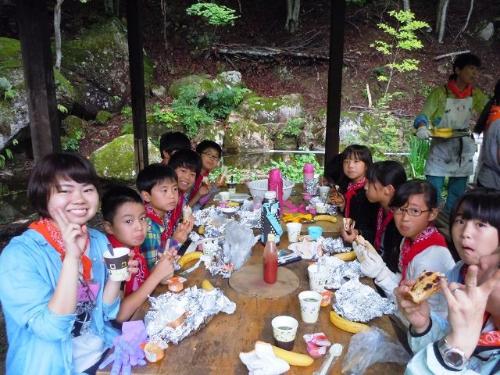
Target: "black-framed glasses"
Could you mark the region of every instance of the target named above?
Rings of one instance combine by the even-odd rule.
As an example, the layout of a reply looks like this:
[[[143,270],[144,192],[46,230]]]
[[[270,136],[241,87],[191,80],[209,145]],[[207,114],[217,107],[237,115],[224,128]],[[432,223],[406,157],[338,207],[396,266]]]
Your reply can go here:
[[[396,215],[401,215],[404,213],[408,214],[410,216],[414,217],[418,217],[422,215],[422,213],[431,211],[430,209],[424,210],[422,210],[418,208],[406,208],[401,207],[397,208],[392,208],[392,212]]]
[[[211,154],[204,152],[202,152],[202,155],[204,155],[211,159],[212,160],[217,162],[221,159],[217,156],[215,156]]]

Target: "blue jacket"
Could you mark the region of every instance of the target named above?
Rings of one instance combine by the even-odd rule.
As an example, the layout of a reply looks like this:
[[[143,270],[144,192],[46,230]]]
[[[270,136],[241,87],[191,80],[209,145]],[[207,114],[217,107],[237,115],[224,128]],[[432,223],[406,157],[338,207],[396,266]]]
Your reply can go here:
[[[414,336],[409,333],[408,336],[410,346],[415,355],[408,364],[405,375],[420,375],[443,374],[466,375],[479,374],[483,375],[496,374],[500,371],[500,349],[487,350],[480,352],[474,352],[469,361],[466,369],[459,372],[448,370],[442,366],[436,355],[433,343],[438,340],[447,335],[449,331],[449,322],[435,314],[431,313],[432,324],[428,332],[421,336]],[[463,265],[463,261],[459,261],[446,275],[449,282],[458,282],[463,283],[460,271]]]
[[[71,333],[76,316],[75,314],[59,315],[49,311],[48,303],[55,290],[61,269],[62,263],[59,253],[36,231],[29,229],[19,236],[13,238],[0,255],[0,299],[5,319],[9,345],[6,362],[6,371],[8,375],[27,374],[49,374],[53,375],[73,373],[72,364],[72,337]],[[107,321],[115,318],[119,309],[120,301],[119,297],[110,305],[103,303],[102,296],[107,274],[103,260],[103,253],[107,248],[108,241],[104,235],[97,230],[89,229],[90,243],[89,256],[92,261],[92,271],[93,279],[100,287],[91,321],[94,333],[105,339],[105,347],[111,347],[113,338],[118,334]]]

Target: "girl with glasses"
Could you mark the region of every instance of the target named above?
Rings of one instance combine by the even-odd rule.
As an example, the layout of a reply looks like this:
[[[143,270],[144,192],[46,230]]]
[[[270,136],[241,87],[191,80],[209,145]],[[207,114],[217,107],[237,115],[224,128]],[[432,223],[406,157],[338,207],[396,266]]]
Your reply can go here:
[[[403,237],[400,248],[397,274],[389,269],[380,255],[369,251],[358,244],[353,245],[361,265],[361,270],[365,275],[373,278],[375,282],[389,297],[394,296],[394,290],[403,280],[414,280],[424,271],[429,271],[446,273],[455,263],[447,247],[445,239],[437,230],[433,223],[438,214],[436,192],[431,184],[423,180],[411,180],[400,186],[390,204],[394,214],[394,218],[397,229]],[[435,295],[430,298],[429,302],[436,313],[445,316],[447,311],[441,295]]]

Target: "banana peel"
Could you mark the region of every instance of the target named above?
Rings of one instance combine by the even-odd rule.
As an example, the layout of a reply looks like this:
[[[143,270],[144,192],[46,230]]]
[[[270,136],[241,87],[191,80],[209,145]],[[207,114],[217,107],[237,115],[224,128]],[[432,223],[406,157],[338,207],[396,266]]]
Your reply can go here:
[[[336,327],[344,331],[351,333],[357,333],[365,331],[371,328],[368,325],[361,323],[351,321],[346,319],[342,317],[332,310],[330,313],[330,322]]]
[[[313,217],[313,220],[317,222],[318,221],[326,221],[334,223],[337,223],[338,220],[336,216],[321,214]]]
[[[215,288],[214,287],[210,281],[206,279],[204,279],[201,284],[203,290],[204,289],[206,291],[211,291]]]
[[[356,259],[356,253],[353,251],[349,251],[351,252],[339,253],[332,255],[344,261],[352,261]]]
[[[196,251],[193,252],[189,253],[182,256],[181,257],[178,261],[179,266],[182,268],[183,268],[188,264],[196,260],[200,259],[203,253]]]
[[[296,366],[306,367],[311,365],[314,361],[314,359],[308,355],[300,353],[285,350],[275,346],[271,344],[274,353],[277,357],[282,359],[286,361],[289,365]]]

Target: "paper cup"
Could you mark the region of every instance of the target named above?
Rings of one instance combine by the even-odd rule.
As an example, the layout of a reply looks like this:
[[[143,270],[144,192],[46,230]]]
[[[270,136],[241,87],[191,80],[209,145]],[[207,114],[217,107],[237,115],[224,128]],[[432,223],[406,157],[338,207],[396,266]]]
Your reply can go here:
[[[232,194],[228,191],[224,191],[219,193],[221,201],[228,201],[230,200],[230,196]]]
[[[114,256],[108,250],[103,254],[106,265],[107,270],[111,280],[116,281],[124,281],[128,279],[129,275],[128,269],[128,265],[130,249],[125,247],[118,247],[113,249]]]
[[[319,189],[319,195],[321,199],[321,200],[326,201],[328,199],[330,188],[329,186],[320,186]]]
[[[316,213],[319,214],[325,214],[327,211],[327,205],[324,203],[316,203],[315,207],[316,209]]]
[[[290,316],[283,316],[276,316],[271,322],[273,330],[273,338],[274,336],[276,346],[286,350],[292,350],[293,348],[298,326],[298,321],[294,318]]]
[[[301,315],[303,322],[308,323],[317,323],[318,318],[322,296],[318,292],[314,291],[304,291],[299,294],[298,298],[300,303]]]
[[[287,228],[288,239],[289,243],[298,242],[298,238],[301,232],[302,224],[300,223],[288,223],[286,224]]]
[[[324,272],[318,272],[318,267],[316,264],[312,264],[308,266],[308,270],[310,289],[313,291],[319,292],[320,293],[324,291],[326,282],[327,276]]]

